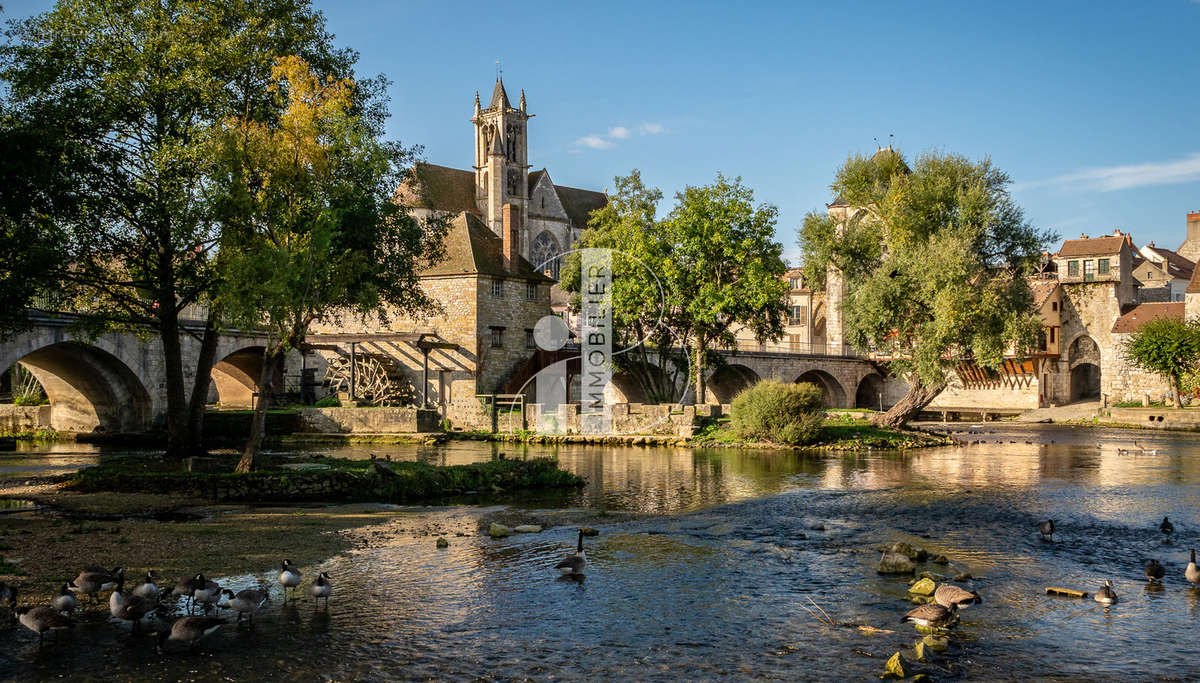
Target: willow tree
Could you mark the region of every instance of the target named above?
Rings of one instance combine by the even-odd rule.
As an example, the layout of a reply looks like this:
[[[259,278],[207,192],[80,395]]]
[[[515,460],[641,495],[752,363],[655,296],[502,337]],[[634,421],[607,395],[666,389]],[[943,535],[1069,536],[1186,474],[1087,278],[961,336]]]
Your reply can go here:
[[[217,260],[221,278],[219,301],[231,324],[261,329],[267,336],[259,387],[269,387],[289,350],[301,348],[311,323],[345,314],[411,314],[433,306],[417,279],[420,266],[437,256],[443,238],[442,223],[417,220],[392,197],[412,159],[412,152],[383,138],[385,111],[381,82],[366,88],[349,78],[319,77],[303,59],[294,56],[277,59],[268,90],[278,100],[279,116],[265,123],[246,117],[229,118],[217,142],[221,150],[216,184],[227,189],[221,203],[222,239]],[[251,432],[236,470],[243,472],[253,470],[263,437],[270,392],[263,390],[255,407]]]
[[[894,374],[907,380],[909,389],[901,401],[875,420],[885,426],[904,426],[946,388],[954,364],[968,360],[995,371],[1008,353],[1020,355],[1034,344],[1041,325],[1034,315],[1027,277],[1053,234],[1033,228],[1008,192],[1009,177],[986,160],[974,162],[958,155],[929,153],[917,157],[911,168],[899,153],[886,148],[870,157],[852,156],[837,173],[830,189],[845,209],[808,213],[798,235],[808,281],[823,287],[830,272],[842,278],[845,341],[857,349],[878,352]]]

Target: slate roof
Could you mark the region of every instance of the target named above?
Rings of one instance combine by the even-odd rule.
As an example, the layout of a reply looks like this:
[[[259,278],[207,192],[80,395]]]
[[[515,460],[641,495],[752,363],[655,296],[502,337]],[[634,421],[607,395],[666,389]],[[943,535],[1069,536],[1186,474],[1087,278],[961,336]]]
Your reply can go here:
[[[1117,319],[1112,329],[1112,333],[1134,333],[1144,325],[1152,320],[1160,318],[1183,318],[1185,314],[1185,302],[1161,302],[1159,303],[1141,303]]]
[[[1057,255],[1064,258],[1088,256],[1105,256],[1117,253],[1121,250],[1121,246],[1126,242],[1126,237],[1122,235],[1112,235],[1095,238],[1084,238],[1064,241]]]
[[[525,258],[520,258],[518,273],[509,273],[504,266],[502,239],[490,230],[476,214],[461,212],[450,221],[445,238],[445,258],[433,265],[422,270],[422,276],[479,275],[534,280],[540,282],[555,282],[538,271]]]
[[[556,186],[558,196],[573,226],[582,229],[587,227],[590,212],[602,208],[607,205],[608,198],[603,192],[599,192],[563,186]]]
[[[489,109],[497,109],[499,105],[506,109],[511,108],[509,100],[501,79],[497,78],[489,105]]]

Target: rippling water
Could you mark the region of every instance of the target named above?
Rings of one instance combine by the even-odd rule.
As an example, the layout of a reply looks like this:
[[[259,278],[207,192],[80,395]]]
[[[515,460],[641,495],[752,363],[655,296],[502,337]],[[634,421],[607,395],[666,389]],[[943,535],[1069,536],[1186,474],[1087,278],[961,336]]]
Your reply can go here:
[[[1188,637],[1200,613],[1200,595],[1182,579],[1188,548],[1199,541],[1200,438],[1184,435],[1039,427],[1035,429],[992,428],[967,438],[985,443],[900,454],[807,456],[656,449],[559,448],[560,461],[592,482],[570,504],[665,513],[638,520],[597,525],[601,534],[587,540],[589,571],[582,582],[561,580],[549,569],[574,544],[573,528],[560,528],[495,541],[475,534],[476,508],[415,509],[384,530],[380,545],[303,568],[309,578],[322,569],[334,576],[335,595],[326,614],[306,599],[284,607],[278,590],[253,627],[226,628],[193,652],[157,657],[147,639],[105,623],[97,610],[81,628],[40,649],[29,632],[0,632],[0,673],[17,676],[123,679],[237,678],[314,679],[471,678],[668,679],[876,677],[891,652],[912,646],[918,636],[898,619],[908,607],[905,581],[875,574],[876,545],[903,540],[949,556],[952,565],[924,567],[942,573],[969,572],[985,602],[966,611],[947,651],[929,666],[936,678],[1194,678],[1200,676],[1200,645]],[[552,452],[458,442],[443,448],[377,446],[338,450],[338,455],[385,455],[450,463]],[[1046,597],[1048,584],[1094,590],[1110,577],[1122,600],[1110,609],[1087,601]],[[895,631],[866,636],[850,626],[824,627],[805,610],[809,597],[839,623],[871,625]],[[1164,562],[1169,575],[1160,590],[1146,585],[1140,567],[1149,556]],[[274,567],[259,573],[218,579],[238,586],[273,582]],[[1059,522],[1054,544],[1039,541],[1032,522],[1049,517]],[[1156,526],[1169,513],[1177,528],[1175,541],[1166,544]],[[435,550],[430,528],[452,540],[448,550]],[[1124,453],[1136,440],[1157,455]]]

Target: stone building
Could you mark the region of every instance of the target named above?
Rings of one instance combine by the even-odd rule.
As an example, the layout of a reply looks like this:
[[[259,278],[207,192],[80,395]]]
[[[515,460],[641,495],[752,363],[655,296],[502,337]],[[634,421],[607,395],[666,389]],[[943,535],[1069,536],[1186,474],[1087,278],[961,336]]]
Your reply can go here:
[[[1178,249],[1175,250],[1180,256],[1193,262],[1200,261],[1200,211],[1195,211],[1187,214],[1186,219],[1186,231],[1185,240]]]
[[[1134,278],[1139,284],[1138,297],[1140,302],[1184,302],[1185,291],[1194,271],[1195,263],[1174,251],[1154,246],[1154,242],[1150,242],[1135,255],[1133,268]]]
[[[825,292],[811,289],[805,282],[802,268],[789,268],[781,278],[790,285],[786,294],[788,311],[782,334],[779,339],[760,342],[748,328],[735,328],[736,349],[811,354],[825,354],[827,350],[826,335]]]
[[[541,270],[547,270],[557,278],[560,255],[572,247],[586,227],[590,212],[605,205],[608,197],[602,192],[556,185],[546,169],[532,171],[529,162],[528,122],[534,115],[529,113],[523,89],[517,107],[512,106],[501,78],[497,78],[487,107],[483,108],[477,91],[471,121],[474,128],[474,162],[468,170],[423,163],[417,166],[412,180],[399,190],[400,200],[415,208],[418,215],[433,212],[455,215],[464,212],[475,215],[496,234],[500,234],[503,206],[511,204],[519,209],[523,218],[521,229],[521,255]]]

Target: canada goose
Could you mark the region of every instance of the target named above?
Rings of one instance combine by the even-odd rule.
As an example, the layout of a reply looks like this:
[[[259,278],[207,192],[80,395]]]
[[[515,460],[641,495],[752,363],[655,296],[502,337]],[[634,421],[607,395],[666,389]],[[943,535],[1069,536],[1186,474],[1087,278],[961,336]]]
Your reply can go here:
[[[206,614],[211,606],[215,606],[219,601],[221,594],[221,586],[216,582],[206,578],[203,574],[198,574],[193,578],[194,592],[193,596],[195,603],[201,604]]]
[[[957,618],[955,606],[946,607],[935,602],[918,606],[908,612],[901,618],[901,622],[908,622],[929,628],[938,629],[944,628],[953,623]]]
[[[285,603],[291,590],[300,585],[301,581],[301,572],[286,558],[282,564],[282,568],[278,578],[279,583],[285,588]]]
[[[1055,524],[1054,520],[1046,520],[1044,521],[1040,521],[1035,524],[1043,540],[1053,540],[1053,534],[1055,530]]]
[[[578,534],[577,548],[575,553],[569,555],[555,566],[563,575],[581,575],[586,567],[586,557],[583,545],[583,540],[584,534],[581,528]]]
[[[69,614],[75,611],[78,607],[78,602],[71,590],[73,584],[69,582],[63,584],[58,593],[52,600],[51,604],[54,609],[62,613]]]
[[[111,616],[119,619],[132,622],[135,630],[137,629],[140,621],[146,614],[155,609],[155,605],[151,600],[134,595],[124,596],[123,591],[125,579],[121,578],[110,595],[109,607]]]
[[[171,595],[177,597],[186,597],[187,601],[189,614],[193,611],[195,587],[194,579],[189,577],[182,577],[177,579],[171,591]]]
[[[91,597],[94,603],[99,603],[99,592],[113,588],[124,574],[124,569],[117,567],[110,571],[106,571],[98,567],[88,566],[72,582],[77,592]]]
[[[0,582],[0,604],[5,604],[11,609],[15,609],[16,605],[17,593],[17,587],[8,585],[4,582]]]
[[[132,595],[149,600],[158,601],[160,597],[160,592],[158,587],[155,582],[157,576],[155,571],[150,570],[146,573],[144,582],[132,591]]]
[[[314,598],[314,602],[319,603],[320,599],[324,598],[326,608],[328,608],[328,601],[331,594],[332,586],[329,580],[329,576],[327,572],[321,572],[310,588],[311,593]]]
[[[1168,517],[1164,516],[1163,520],[1158,529],[1165,535],[1169,536],[1174,533],[1174,528],[1173,524],[1169,521]]]
[[[189,649],[200,639],[214,632],[227,622],[224,618],[204,616],[185,616],[176,620],[172,625],[170,631],[161,631],[158,635],[157,648],[160,653],[164,653],[168,641],[175,641],[187,643]]]
[[[1098,590],[1094,598],[1099,603],[1109,605],[1115,604],[1118,600],[1118,596],[1112,588],[1112,584],[1111,580],[1106,580],[1105,585]]]
[[[1165,574],[1165,567],[1156,560],[1154,559],[1150,559],[1145,566],[1145,575],[1148,581],[1155,582],[1161,581]]]
[[[268,599],[268,594],[264,591],[253,589],[246,589],[235,593],[229,589],[222,589],[222,593],[227,597],[227,607],[237,613],[237,619],[240,623],[244,615],[252,620],[254,614],[258,612],[262,606]]]
[[[50,606],[39,606],[35,607],[23,607],[15,609],[19,622],[25,627],[39,635],[39,644],[42,642],[45,632],[70,628],[74,627],[74,621],[60,613]]]
[[[1139,442],[1134,442],[1134,444],[1142,454],[1149,455],[1156,455],[1160,452],[1159,449],[1153,448],[1149,448],[1143,447]]]
[[[958,609],[964,609],[974,604],[978,604],[983,601],[977,592],[967,590],[951,584],[943,584],[936,587],[934,594],[934,598],[936,603],[944,607],[955,607]]]
[[[1200,584],[1200,568],[1197,567],[1196,562],[1196,553],[1193,548],[1190,553],[1190,560],[1185,570],[1185,579],[1194,585]]]

